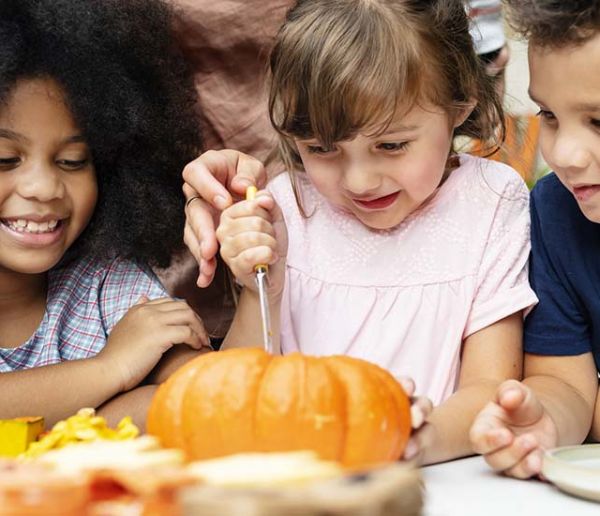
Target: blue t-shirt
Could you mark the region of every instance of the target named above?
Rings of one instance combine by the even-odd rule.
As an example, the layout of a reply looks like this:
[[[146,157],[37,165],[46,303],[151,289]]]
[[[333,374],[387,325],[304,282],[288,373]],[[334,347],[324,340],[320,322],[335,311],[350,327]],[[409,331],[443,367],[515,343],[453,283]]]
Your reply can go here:
[[[539,299],[539,303],[526,319],[524,347],[527,353],[561,356],[578,355],[593,351],[596,366],[600,371],[600,224],[591,222],[584,216],[572,194],[564,187],[555,174],[550,174],[539,181],[533,190],[531,197],[531,227],[532,249],[530,265],[530,282]]]

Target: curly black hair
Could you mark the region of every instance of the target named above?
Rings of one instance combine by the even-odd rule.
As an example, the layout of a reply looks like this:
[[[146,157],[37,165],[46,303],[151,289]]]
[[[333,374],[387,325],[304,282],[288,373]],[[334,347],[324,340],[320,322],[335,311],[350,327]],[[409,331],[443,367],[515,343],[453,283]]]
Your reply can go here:
[[[517,32],[530,40],[533,44],[546,47],[561,47],[569,45],[577,45],[583,43],[600,31],[600,2],[592,0],[505,0],[510,9],[509,16],[511,24]]]
[[[103,258],[121,256],[161,267],[167,266],[173,254],[184,246],[182,241],[184,218],[181,170],[200,152],[201,140],[196,113],[196,95],[191,74],[172,33],[174,13],[166,3],[159,0],[0,0],[0,103],[5,102],[20,79],[53,78],[64,90],[68,105],[89,146],[98,179],[99,198],[92,220],[67,255],[91,254]]]

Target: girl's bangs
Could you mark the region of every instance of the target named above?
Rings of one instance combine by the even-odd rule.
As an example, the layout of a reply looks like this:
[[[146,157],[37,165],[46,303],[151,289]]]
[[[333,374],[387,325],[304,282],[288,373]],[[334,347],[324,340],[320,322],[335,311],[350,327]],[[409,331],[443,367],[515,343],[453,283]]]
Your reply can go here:
[[[284,136],[301,139],[316,139],[324,145],[330,145],[337,141],[347,140],[366,130],[371,134],[378,134],[384,131],[391,121],[411,109],[423,95],[423,85],[426,66],[417,51],[417,40],[409,34],[417,35],[407,27],[395,27],[389,23],[378,24],[376,19],[369,18],[366,23],[346,27],[338,20],[331,25],[331,30],[313,36],[313,41],[286,45],[285,38],[275,51],[271,89],[270,112],[274,127]]]

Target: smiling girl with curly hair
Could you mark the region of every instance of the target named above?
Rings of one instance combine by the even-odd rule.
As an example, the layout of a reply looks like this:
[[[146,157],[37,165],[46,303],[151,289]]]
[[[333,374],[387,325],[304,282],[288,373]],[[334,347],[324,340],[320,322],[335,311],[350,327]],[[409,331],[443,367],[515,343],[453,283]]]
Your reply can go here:
[[[195,92],[184,61],[171,35],[172,12],[161,0],[19,0],[0,0],[0,390],[0,418],[41,414],[51,423],[85,406],[102,407],[100,412],[112,418],[130,412],[142,425],[152,386],[133,389],[157,366],[164,352],[179,342],[198,350],[208,343],[202,323],[186,303],[170,299],[148,265],[166,266],[182,244],[183,218],[180,171],[199,151],[200,139],[194,111]]]

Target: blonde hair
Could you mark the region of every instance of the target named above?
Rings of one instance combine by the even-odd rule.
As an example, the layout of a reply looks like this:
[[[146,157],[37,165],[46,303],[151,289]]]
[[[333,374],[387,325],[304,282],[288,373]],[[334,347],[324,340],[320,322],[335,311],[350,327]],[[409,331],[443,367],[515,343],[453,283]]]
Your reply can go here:
[[[454,136],[464,135],[493,143],[491,150],[503,139],[504,132],[502,107],[490,78],[475,53],[469,31],[469,23],[463,3],[459,0],[300,0],[287,14],[286,21],[279,32],[270,59],[271,76],[269,110],[272,125],[279,134],[279,151],[281,159],[289,171],[304,169],[292,138],[316,138],[326,147],[337,141],[350,139],[366,129],[375,134],[383,133],[394,117],[425,101],[441,107],[451,117],[475,100],[476,106],[464,123],[455,129]]]

